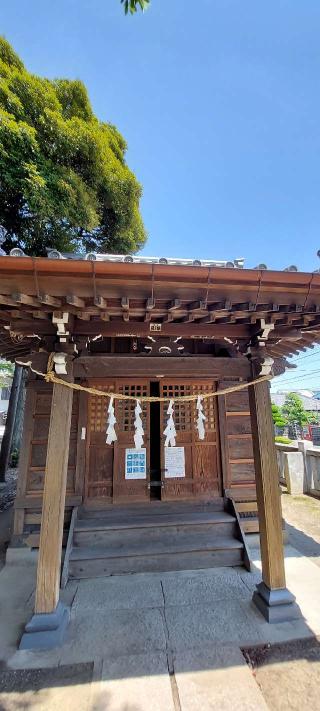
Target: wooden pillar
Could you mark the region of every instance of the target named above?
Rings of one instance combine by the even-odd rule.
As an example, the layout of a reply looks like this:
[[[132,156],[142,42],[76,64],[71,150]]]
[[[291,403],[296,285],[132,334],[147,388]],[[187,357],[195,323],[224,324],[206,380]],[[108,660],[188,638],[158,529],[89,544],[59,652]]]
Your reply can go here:
[[[72,409],[73,391],[59,384],[54,384],[52,400],[47,452],[42,511],[37,578],[35,609],[35,613],[49,613],[55,610],[59,600],[59,587],[64,516],[69,448],[70,430]]]
[[[60,642],[69,620],[69,610],[59,602],[60,574],[67,476],[71,418],[72,412],[73,390],[59,384],[54,384],[52,400],[47,452],[43,498],[35,604],[35,614],[28,625],[20,643],[20,649],[54,646]]]
[[[253,597],[254,602],[269,622],[278,622],[292,619],[301,615],[293,595],[287,590],[285,576],[280,493],[278,469],[274,436],[274,428],[272,416],[269,382],[265,380],[249,388],[249,393],[256,480],[262,566],[262,582],[258,585]]]

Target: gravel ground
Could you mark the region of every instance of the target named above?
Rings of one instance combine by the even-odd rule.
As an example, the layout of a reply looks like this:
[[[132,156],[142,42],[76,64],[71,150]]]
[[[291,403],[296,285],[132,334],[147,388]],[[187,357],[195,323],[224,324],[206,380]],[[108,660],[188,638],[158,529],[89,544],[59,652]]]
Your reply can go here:
[[[6,551],[6,550],[11,534],[11,527],[13,515],[13,504],[16,492],[18,470],[16,468],[7,470],[6,479],[5,483],[0,484],[0,571],[4,564]]]
[[[284,490],[282,494],[282,509],[289,537],[289,543],[320,567],[320,500],[306,495],[296,496],[291,496]]]
[[[320,686],[320,641],[316,638],[299,640],[284,644],[270,645],[243,650],[244,657],[251,668],[256,681],[259,686],[268,707],[273,711],[307,711],[311,710],[316,711],[320,708],[319,690]]]
[[[0,485],[0,513],[11,507],[15,498],[17,482],[17,476],[18,472],[17,468],[12,468],[7,470],[6,479],[5,483]]]

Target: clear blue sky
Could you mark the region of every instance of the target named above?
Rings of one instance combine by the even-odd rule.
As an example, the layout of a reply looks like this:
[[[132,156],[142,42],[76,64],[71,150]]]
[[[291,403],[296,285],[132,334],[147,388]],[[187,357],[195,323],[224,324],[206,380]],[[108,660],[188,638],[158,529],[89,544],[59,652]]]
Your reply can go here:
[[[64,76],[82,79],[88,88],[94,110],[101,119],[115,123],[128,141],[128,162],[142,183],[144,191],[142,210],[149,237],[144,254],[227,259],[244,256],[248,267],[261,262],[278,269],[293,263],[308,271],[320,267],[316,252],[320,245],[320,90],[320,0],[271,0],[267,3],[232,0],[153,0],[151,7],[143,16],[125,17],[119,0],[57,0],[49,3],[42,0],[9,0],[0,9],[1,31],[13,45],[31,71],[50,77]],[[314,357],[300,362],[306,366],[320,361]]]

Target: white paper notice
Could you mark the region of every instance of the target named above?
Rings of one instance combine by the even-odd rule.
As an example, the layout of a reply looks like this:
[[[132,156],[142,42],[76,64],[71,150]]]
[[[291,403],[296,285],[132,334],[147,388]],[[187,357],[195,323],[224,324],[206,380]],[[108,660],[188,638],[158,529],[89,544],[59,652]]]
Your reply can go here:
[[[142,448],[138,449],[133,448],[131,449],[125,449],[125,479],[135,480],[138,479],[147,479],[146,464],[146,449]]]
[[[165,447],[165,478],[181,478],[185,477],[185,454],[184,447]]]

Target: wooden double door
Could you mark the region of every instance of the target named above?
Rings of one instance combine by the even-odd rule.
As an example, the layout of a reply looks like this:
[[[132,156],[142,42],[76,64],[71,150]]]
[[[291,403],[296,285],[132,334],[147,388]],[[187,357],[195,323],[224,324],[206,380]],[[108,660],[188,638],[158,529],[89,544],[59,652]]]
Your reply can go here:
[[[146,478],[132,479],[126,477],[126,450],[134,447],[135,400],[114,400],[115,405],[117,441],[111,446],[106,444],[107,413],[108,399],[101,396],[89,396],[86,444],[86,467],[85,498],[117,503],[144,502],[152,499],[171,500],[201,499],[208,500],[221,495],[221,481],[216,398],[210,398],[203,400],[205,419],[205,440],[199,440],[196,427],[197,411],[195,402],[176,401],[174,408],[174,421],[177,434],[176,446],[184,449],[184,476],[175,477],[168,467],[165,454],[165,438],[163,433],[167,423],[168,401],[157,403],[142,403],[142,417],[144,433],[144,447],[146,451]],[[138,399],[143,396],[158,395],[167,398],[172,398],[215,390],[216,383],[211,380],[160,379],[157,381],[143,378],[129,379],[122,378],[115,380],[90,380],[88,384],[101,390],[129,395]]]

